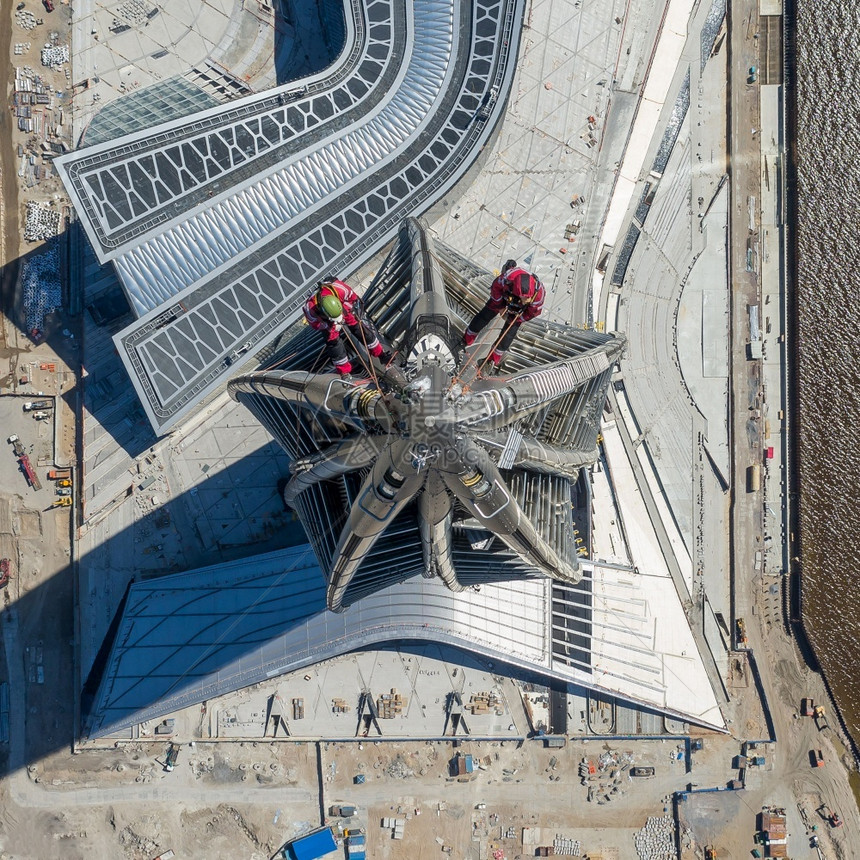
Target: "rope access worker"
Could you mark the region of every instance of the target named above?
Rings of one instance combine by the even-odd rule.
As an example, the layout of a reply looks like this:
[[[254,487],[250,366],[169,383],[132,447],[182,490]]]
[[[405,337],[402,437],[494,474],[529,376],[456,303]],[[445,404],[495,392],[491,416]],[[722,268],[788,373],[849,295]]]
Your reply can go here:
[[[494,370],[498,370],[505,354],[514,340],[522,323],[540,316],[545,298],[545,288],[537,277],[517,265],[515,260],[507,260],[500,275],[492,281],[490,298],[484,307],[475,315],[464,335],[464,340],[467,347],[474,342],[476,337],[497,314],[504,311],[503,330],[489,358]]]
[[[349,329],[356,343],[365,346],[370,354],[386,365],[391,361],[391,353],[383,348],[374,324],[362,313],[360,297],[347,283],[336,279],[319,281],[316,292],[306,301],[303,309],[305,318],[310,325],[325,336],[328,357],[332,360],[336,372],[342,376],[348,376],[353,370],[341,335],[344,325]]]

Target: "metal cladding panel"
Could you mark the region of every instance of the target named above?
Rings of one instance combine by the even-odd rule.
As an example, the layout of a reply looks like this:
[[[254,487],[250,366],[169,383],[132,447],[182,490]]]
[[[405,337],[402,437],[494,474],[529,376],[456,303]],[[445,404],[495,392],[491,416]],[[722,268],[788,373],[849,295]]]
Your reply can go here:
[[[546,605],[549,595],[548,580],[489,585],[476,592],[454,594],[439,581],[418,576],[358,601],[345,614],[332,613],[325,608],[325,583],[309,547],[300,547],[133,585],[89,719],[89,734],[100,735],[145,719],[144,713],[164,713],[360,647],[400,639],[440,641],[528,667],[549,669],[550,649]]]
[[[475,372],[458,348],[465,324],[451,305],[469,304],[481,288],[471,281],[482,273],[468,266],[468,282],[454,269],[442,274],[436,245],[420,220],[405,219],[399,237],[365,295],[366,306],[376,320],[382,337],[398,351],[402,367],[385,370],[382,388],[370,369],[347,382],[330,373],[318,373],[320,356],[306,345],[307,328],[298,325],[269,357],[264,369],[234,379],[229,389],[237,399],[248,404],[297,463],[284,497],[299,515],[329,583],[328,607],[338,612],[370,594],[413,575],[440,575],[453,590],[508,578],[543,575],[575,583],[580,577],[571,516],[571,482],[596,455],[596,434],[584,389],[605,397],[609,360],[621,341],[612,335],[594,334],[588,338],[570,327],[530,320],[527,340],[540,344],[531,360],[520,351],[517,362],[524,371],[494,382],[462,375]],[[574,431],[591,441],[584,451],[540,441],[538,435],[565,435],[551,429],[558,424],[567,435]],[[348,446],[331,446],[332,431],[323,432],[334,417],[353,428]],[[435,497],[448,522],[444,529],[427,530],[419,518],[435,507]],[[462,533],[485,529],[492,546],[474,552]],[[593,376],[601,379],[599,390],[590,386]]]
[[[440,581],[416,577],[356,602],[346,613],[335,614],[325,609],[325,583],[308,546],[290,549],[132,585],[91,711],[86,717],[89,736],[104,735],[353,650],[393,641],[413,640],[444,643],[497,660],[510,667],[554,677],[722,728],[719,714],[701,662],[686,656],[685,685],[677,684],[665,670],[677,655],[643,648],[642,641],[684,616],[678,600],[676,617],[667,612],[654,613],[647,601],[631,601],[631,571],[602,570],[598,588],[577,588],[592,605],[595,619],[591,624],[594,670],[577,666],[575,647],[554,659],[551,652],[574,630],[569,624],[556,630],[551,627],[553,586],[546,578],[481,585],[481,589],[452,593]],[[631,646],[609,647],[622,617]]]

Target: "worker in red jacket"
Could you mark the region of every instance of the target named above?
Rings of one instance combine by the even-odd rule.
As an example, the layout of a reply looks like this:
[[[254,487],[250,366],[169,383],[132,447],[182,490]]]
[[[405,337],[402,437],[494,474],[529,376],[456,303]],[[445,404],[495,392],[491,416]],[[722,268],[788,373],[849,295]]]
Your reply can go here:
[[[343,376],[349,375],[353,369],[340,333],[345,326],[349,329],[356,344],[364,345],[369,353],[387,365],[391,359],[391,353],[383,348],[374,324],[360,312],[360,297],[349,285],[339,279],[319,281],[317,291],[306,301],[303,311],[308,324],[325,335],[328,356],[333,362],[336,372]]]
[[[497,314],[504,312],[504,317],[502,333],[495,345],[489,359],[494,369],[498,369],[506,352],[515,338],[522,322],[533,319],[540,315],[545,298],[545,290],[538,278],[521,267],[513,260],[507,260],[500,275],[492,281],[490,298],[484,307],[475,315],[464,335],[464,340],[467,347],[473,343],[477,335]]]

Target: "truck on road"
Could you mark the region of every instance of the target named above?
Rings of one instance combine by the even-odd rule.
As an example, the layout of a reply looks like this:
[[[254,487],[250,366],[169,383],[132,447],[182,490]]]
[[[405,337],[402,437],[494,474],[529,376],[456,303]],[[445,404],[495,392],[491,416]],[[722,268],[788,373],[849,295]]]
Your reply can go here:
[[[23,405],[23,410],[28,412],[31,411],[43,409],[50,409],[53,405],[50,400],[42,400],[38,401],[26,402]]]
[[[22,454],[18,459],[20,467],[31,487],[36,490],[41,490],[41,484],[28,456],[26,454]]]

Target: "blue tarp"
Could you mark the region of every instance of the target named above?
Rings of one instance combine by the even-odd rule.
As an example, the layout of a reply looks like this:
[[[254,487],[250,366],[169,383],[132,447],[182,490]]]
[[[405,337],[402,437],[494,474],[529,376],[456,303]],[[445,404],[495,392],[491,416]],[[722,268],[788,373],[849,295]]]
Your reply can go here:
[[[330,828],[324,829],[300,838],[292,842],[288,847],[288,856],[293,860],[314,860],[325,856],[337,850],[337,844]]]

